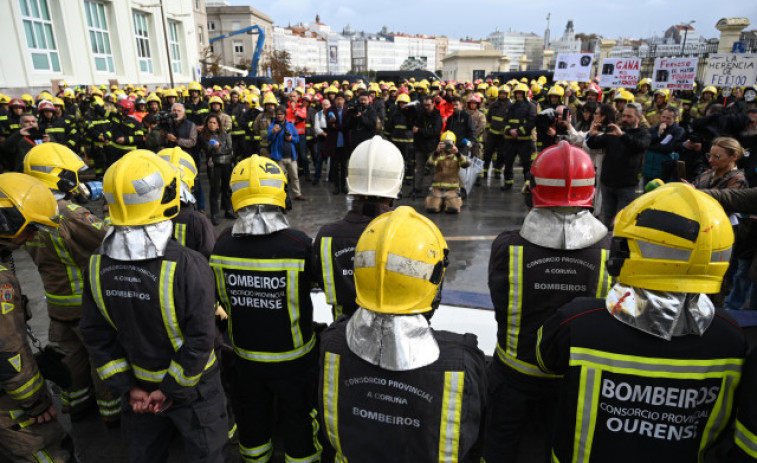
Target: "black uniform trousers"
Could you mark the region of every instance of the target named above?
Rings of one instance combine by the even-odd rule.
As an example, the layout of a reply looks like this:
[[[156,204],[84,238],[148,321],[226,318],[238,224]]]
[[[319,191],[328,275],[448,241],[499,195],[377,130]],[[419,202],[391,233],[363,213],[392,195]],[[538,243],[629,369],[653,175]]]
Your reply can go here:
[[[212,216],[216,216],[218,213],[219,196],[220,197],[221,209],[225,211],[232,211],[230,184],[230,178],[232,170],[232,165],[230,164],[214,164],[209,173],[210,187],[210,210]]]
[[[405,174],[404,179],[411,183],[414,177],[415,161],[413,143],[411,142],[394,142],[395,146],[398,148],[402,155],[404,161],[405,169]]]
[[[497,158],[495,162],[495,169],[501,170],[501,168],[504,163],[506,149],[505,146],[505,140],[503,135],[494,134],[490,132],[487,135],[484,147],[484,172],[488,171],[490,167],[494,152],[497,152]]]
[[[346,176],[347,166],[349,159],[349,151],[344,147],[337,147],[331,160],[329,175],[329,179],[332,183],[334,185],[340,188],[346,186]]]
[[[272,420],[274,416],[280,419],[286,455],[294,459],[308,458],[320,453],[322,449],[316,438],[319,430],[315,414],[315,386],[317,379],[317,358],[315,349],[296,361],[299,367],[286,370],[281,369],[269,375],[261,372],[261,367],[239,357],[235,363],[235,393],[232,400],[238,428],[240,449],[244,456],[246,449],[259,449],[272,442]]]
[[[224,463],[223,448],[228,439],[228,421],[226,409],[226,401],[221,384],[218,368],[211,373],[205,373],[197,387],[199,398],[191,403],[183,405],[173,405],[163,412],[156,414],[137,414],[132,411],[128,395],[123,399],[122,417],[125,433],[130,444],[130,461],[134,463],[164,463],[168,458],[168,454],[174,433],[180,433],[185,446],[185,461],[195,463]]]
[[[494,357],[488,369],[488,393],[485,432],[484,459],[487,463],[523,462],[540,463],[550,462],[550,451],[554,429],[554,418],[558,403],[559,379],[533,378],[514,371]],[[522,439],[529,439],[528,446]],[[524,449],[519,458],[520,448]]]
[[[504,177],[506,183],[513,183],[514,171],[513,169],[516,155],[520,158],[523,169],[524,180],[528,180],[530,171],[532,148],[532,140],[506,140],[505,145],[505,151],[501,161],[499,155],[495,164],[495,169],[501,169],[504,163]]]

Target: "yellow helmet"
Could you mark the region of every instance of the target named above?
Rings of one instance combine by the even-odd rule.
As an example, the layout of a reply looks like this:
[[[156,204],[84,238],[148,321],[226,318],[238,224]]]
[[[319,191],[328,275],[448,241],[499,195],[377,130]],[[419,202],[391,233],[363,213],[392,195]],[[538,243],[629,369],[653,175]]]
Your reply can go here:
[[[57,97],[53,97],[52,99],[52,103],[56,106],[58,106],[62,108],[65,107],[65,103],[62,99]]]
[[[564,88],[558,85],[554,85],[556,86],[551,87],[548,92],[548,96],[557,96],[561,98],[564,97],[565,92]]]
[[[655,98],[658,95],[663,95],[664,97],[664,101],[667,102],[669,95],[667,89],[660,89],[654,92],[654,94]]]
[[[168,89],[163,93],[163,97],[167,99],[169,97],[179,98],[176,90],[174,89]]]
[[[539,83],[535,82],[533,83],[532,83],[530,88],[532,93],[532,95],[537,95],[542,92],[542,87]]]
[[[192,156],[177,146],[173,148],[166,148],[158,152],[157,155],[161,158],[169,162],[181,172],[181,181],[187,185],[190,190],[193,188],[198,171],[196,164]]]
[[[450,141],[448,142],[456,143],[456,136],[453,131],[448,130],[444,132],[443,132],[440,139],[441,142],[445,142]]]
[[[126,154],[108,168],[103,179],[103,193],[109,205],[112,224],[120,226],[136,226],[152,224],[170,219],[178,214],[180,205],[179,186],[179,172],[173,165],[147,150],[135,150]]]
[[[276,98],[272,92],[267,92],[264,97],[263,102],[263,106],[270,104],[272,104],[276,106],[278,106],[278,102]]]
[[[408,94],[404,93],[399,95],[398,95],[396,99],[396,103],[410,103],[410,98]]]
[[[537,80],[537,84],[538,83],[543,86],[547,83],[547,79],[546,76],[541,75]]]
[[[65,193],[71,192],[79,186],[78,171],[86,166],[84,161],[69,148],[64,145],[50,142],[37,145],[28,152],[23,160],[24,173],[37,178],[49,188]]]
[[[440,231],[433,222],[410,207],[402,206],[395,210],[378,216],[368,225],[357,243],[354,260],[354,272],[357,297],[356,301],[359,306],[374,312],[394,314],[417,314],[431,311],[448,263],[448,247]]]
[[[11,239],[16,237],[23,232],[28,224],[39,225],[58,229],[57,218],[59,213],[56,200],[49,188],[42,182],[28,175],[13,172],[0,174],[0,238]]]
[[[189,91],[198,91],[202,92],[202,87],[200,83],[195,81],[192,81],[189,85],[187,89]]]
[[[208,102],[208,106],[215,103],[220,104],[220,108],[222,111],[224,107],[224,103],[222,99],[218,96],[212,96]]]
[[[52,94],[46,91],[43,91],[37,95],[36,100],[38,102],[42,100],[48,100],[48,101],[52,100],[53,96]]]
[[[627,103],[634,102],[635,98],[633,94],[627,90],[623,89],[620,89],[616,94],[614,98],[614,102],[615,101],[621,100],[626,102]]]
[[[640,80],[638,84],[638,88],[640,89],[642,85],[647,85],[651,87],[653,82],[651,78],[644,78]]]
[[[489,99],[493,100],[497,98],[499,93],[499,89],[496,86],[492,85],[486,89],[486,97]]]
[[[716,87],[712,86],[707,86],[702,90],[702,94],[704,94],[706,92],[710,92],[714,95],[713,96],[717,95],[717,91]]]
[[[147,103],[153,102],[153,101],[158,103],[159,107],[163,106],[162,105],[162,102],[160,98],[156,93],[152,93],[150,94],[149,94],[146,100]]]
[[[29,94],[24,94],[21,96],[21,100],[25,103],[26,103],[27,107],[30,107],[34,105],[34,101],[33,97]]]
[[[481,91],[486,91],[488,87],[486,83],[480,83],[476,86],[476,90]]]
[[[9,104],[10,102],[10,97],[6,95],[2,94],[0,94],[0,104]]]
[[[524,95],[527,96],[529,92],[529,90],[528,86],[524,83],[517,83],[513,89],[512,87],[512,92],[513,94],[520,91],[520,92],[524,92]]]
[[[286,176],[277,163],[269,158],[257,155],[253,155],[238,163],[233,170],[230,179],[231,199],[233,208],[235,212],[249,205],[273,205],[286,208],[286,193],[285,188],[287,181]]]
[[[650,290],[692,293],[719,293],[723,276],[728,268],[734,236],[729,219],[717,201],[710,196],[691,187],[678,183],[669,183],[644,194],[618,213],[615,222],[614,238],[608,263],[608,272],[621,283]]]

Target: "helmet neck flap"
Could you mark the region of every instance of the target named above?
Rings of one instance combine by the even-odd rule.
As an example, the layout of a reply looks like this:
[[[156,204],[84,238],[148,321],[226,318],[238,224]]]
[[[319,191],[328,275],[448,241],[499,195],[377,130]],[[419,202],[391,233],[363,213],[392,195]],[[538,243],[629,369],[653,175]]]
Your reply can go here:
[[[564,207],[546,208],[541,207],[531,209],[525,219],[519,234],[523,238],[536,245],[552,249],[572,250],[583,249],[595,244],[604,238],[607,234],[607,228],[598,220],[594,217],[589,209],[573,207]]]
[[[237,211],[239,217],[236,220],[232,229],[232,236],[264,235],[268,235],[281,230],[289,228],[289,224],[282,208],[277,206],[257,204],[244,207]]]
[[[167,243],[173,236],[174,227],[172,220],[168,219],[157,223],[139,226],[114,226],[109,229],[103,242],[103,249],[105,254],[112,259],[123,261],[134,261],[150,259],[164,256]]]

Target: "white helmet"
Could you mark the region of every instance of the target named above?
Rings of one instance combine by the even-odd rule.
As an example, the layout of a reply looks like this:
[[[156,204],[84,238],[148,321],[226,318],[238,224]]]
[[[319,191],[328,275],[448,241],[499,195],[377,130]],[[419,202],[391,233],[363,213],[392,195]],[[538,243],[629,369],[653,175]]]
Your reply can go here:
[[[394,144],[376,135],[372,139],[364,141],[356,147],[349,159],[347,182],[349,194],[379,197],[396,198],[401,188],[404,175],[404,162],[401,152]]]

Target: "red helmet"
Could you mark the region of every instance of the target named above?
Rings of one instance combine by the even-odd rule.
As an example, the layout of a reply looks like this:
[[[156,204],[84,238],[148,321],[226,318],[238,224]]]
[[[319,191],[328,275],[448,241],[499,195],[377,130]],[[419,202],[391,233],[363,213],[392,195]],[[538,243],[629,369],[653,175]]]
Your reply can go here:
[[[308,93],[304,94],[306,95],[303,95],[302,99],[307,101],[312,102],[312,95]]]
[[[465,84],[465,89],[473,90],[474,86],[472,83],[469,82]]]
[[[38,106],[38,111],[41,112],[46,110],[55,111],[56,111],[56,109],[53,103],[49,101],[45,100],[41,101]]]
[[[561,141],[559,144],[548,148],[539,154],[530,170],[533,207],[557,207],[561,206],[588,207],[592,206],[595,189],[595,171],[594,166],[589,155],[582,149],[571,145],[566,141]]]
[[[318,100],[320,102],[322,102],[324,97],[323,96],[321,93],[316,93],[315,96]]]
[[[135,107],[134,103],[131,99],[125,98],[119,102],[120,109],[124,110],[128,110],[128,114],[130,114],[135,111]]]
[[[9,108],[17,107],[26,108],[26,103],[22,100],[19,98],[13,98],[9,103]]]

